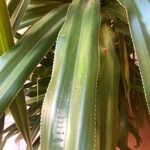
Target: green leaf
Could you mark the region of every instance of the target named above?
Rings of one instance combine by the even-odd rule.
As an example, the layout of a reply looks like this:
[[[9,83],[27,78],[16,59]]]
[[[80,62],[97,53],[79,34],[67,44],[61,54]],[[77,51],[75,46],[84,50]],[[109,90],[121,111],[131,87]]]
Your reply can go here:
[[[45,94],[41,94],[43,95],[40,95],[37,97],[38,96],[30,98],[27,102],[28,105],[30,105],[37,102],[38,101],[42,101],[44,98]]]
[[[112,15],[113,15],[117,18],[121,20],[122,22],[127,23],[128,23],[127,20],[126,12],[122,6],[120,6],[120,4],[115,0],[110,0],[107,5],[103,7],[104,12],[105,11],[109,11],[111,14]]]
[[[5,113],[0,119],[0,144],[3,138],[3,136],[2,132],[4,128],[5,117]]]
[[[10,132],[12,129],[13,131],[17,130],[16,124],[14,123],[12,124],[5,129],[3,130],[2,134],[4,134]]]
[[[126,101],[124,93],[123,81],[121,79],[121,83],[119,89],[119,101],[118,105],[119,109],[119,134],[118,145],[121,150],[126,150],[129,148],[127,147],[128,141],[129,128],[128,117],[128,111],[126,105]]]
[[[0,3],[0,11],[1,9],[0,18],[0,55],[1,55],[6,51],[10,48],[9,47],[13,45],[13,39],[9,37],[11,37],[11,31],[9,19],[8,15],[7,8],[6,4],[4,0],[1,0]],[[5,114],[1,117],[0,118],[0,143],[2,140],[3,136],[2,132],[4,128]]]
[[[150,1],[148,0],[124,0],[119,0],[125,7],[127,11],[128,15],[128,19],[130,28],[131,35],[133,40],[134,48],[137,54],[139,65],[140,70],[142,78],[144,89],[148,105],[150,107],[150,82],[149,78],[150,72],[150,41],[149,43],[150,37],[150,14]],[[150,112],[150,108],[149,109]]]
[[[0,115],[2,115],[6,108],[7,108],[11,101],[19,91],[30,74],[36,66],[39,63],[46,53],[54,43],[56,39],[57,34],[64,20],[64,18],[66,11],[66,6],[63,6],[53,10],[45,16],[32,27],[26,34],[22,40],[17,43],[17,44],[12,50],[5,54],[0,57],[0,66],[1,64],[0,72],[1,76],[0,77],[0,107],[1,107],[0,111]]]
[[[115,36],[113,32],[109,26],[105,24],[101,26],[100,39],[100,51],[101,55],[100,60],[100,69],[98,81],[97,90],[97,108],[99,111],[100,137],[100,149],[105,150],[114,150],[117,144],[118,136],[118,116],[119,118],[118,111],[118,97],[119,89],[120,69],[118,59],[116,55],[115,48]]]
[[[20,1],[12,15],[10,19],[11,24],[13,32],[13,34],[14,36],[16,32],[23,17],[26,11],[28,5],[30,1],[31,0],[20,0]]]
[[[26,106],[24,91],[22,90],[21,90],[15,99],[11,104],[9,107],[14,119],[16,124],[18,128],[21,132],[23,136],[26,141],[28,146],[29,146],[29,149],[32,149],[31,139],[30,135],[29,122]]]
[[[9,19],[8,15],[7,8],[5,1],[6,0],[0,0],[0,55],[1,55],[5,52],[11,47],[13,46],[13,41],[12,34],[10,26],[10,23],[8,17]]]
[[[12,114],[14,119],[15,119],[15,122],[25,139],[27,143],[28,147],[30,147],[30,149],[32,149],[30,136],[29,125],[28,117],[26,107],[25,100],[25,96],[23,95],[22,97],[23,89],[16,97],[14,101],[11,103],[10,108]],[[6,38],[4,42],[3,38],[0,42],[0,45],[3,45],[3,50],[7,50],[8,48],[10,49],[12,47],[13,43],[11,43],[9,44],[10,40],[8,39],[12,39],[13,42],[13,37],[11,33],[10,32],[9,37]],[[9,27],[10,27],[10,24],[6,25]],[[8,19],[9,21],[8,15],[6,19]],[[3,33],[6,34],[7,34],[7,32]],[[10,47],[7,47],[8,44]],[[7,11],[6,7],[5,10]],[[6,42],[6,44],[3,43]]]
[[[14,131],[12,129],[4,138],[0,145],[0,149],[2,150],[8,139],[14,135]]]
[[[40,136],[38,135],[39,136],[36,135],[40,133],[39,132],[40,126],[39,122],[33,126],[32,133],[32,139],[33,143],[36,141],[37,137],[38,137]]]
[[[125,40],[123,35],[121,34],[117,34],[118,36],[118,45],[120,58],[121,72],[123,81],[125,94],[125,98],[127,101],[128,107],[130,112],[132,112],[132,110],[130,102],[130,79],[129,68],[129,64],[127,50]]]
[[[52,76],[45,98],[42,109],[41,124],[41,149],[48,150],[50,149],[81,150],[83,149],[88,150],[94,149],[96,145],[95,141],[96,139],[95,134],[95,117],[94,119],[95,111],[95,97],[96,83],[98,68],[98,38],[100,22],[100,18],[99,14],[100,10],[98,1],[92,0],[87,1],[85,0],[74,0],[71,4],[68,10],[66,20],[58,36],[56,46]]]
[[[63,2],[53,0],[49,1],[47,0],[37,1],[31,0],[31,2],[29,6],[28,5],[28,10],[34,9],[37,8],[48,7],[53,6],[51,7],[56,6],[63,4]]]
[[[45,3],[41,1],[41,3],[34,4],[33,2],[33,4],[31,3],[28,7],[27,12],[26,10],[25,16],[24,16],[19,28],[21,28],[31,25],[41,18],[41,17],[47,13],[51,10],[57,7],[62,3],[58,2],[55,2],[51,1],[53,2],[49,1],[51,2],[48,1],[45,5]]]
[[[9,15],[11,16],[13,13],[15,9],[20,1],[21,0],[10,0],[8,4]]]

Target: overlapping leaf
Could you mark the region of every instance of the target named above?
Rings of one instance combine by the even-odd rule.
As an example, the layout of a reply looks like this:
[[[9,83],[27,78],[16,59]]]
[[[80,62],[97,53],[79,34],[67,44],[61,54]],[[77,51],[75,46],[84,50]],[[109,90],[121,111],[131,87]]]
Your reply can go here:
[[[9,15],[11,16],[15,10],[15,9],[20,1],[21,0],[10,0],[8,4]]]
[[[1,107],[0,112],[0,116],[8,106],[19,90],[23,85],[23,84],[27,78],[39,62],[54,43],[58,32],[64,20],[64,18],[66,10],[66,6],[62,6],[52,11],[45,16],[31,28],[20,42],[18,42],[16,46],[9,52],[5,54],[0,57],[0,66],[1,64],[0,72],[1,76],[0,77],[0,105]]]
[[[8,17],[7,7],[5,1],[6,0],[1,0],[0,3],[0,14],[1,12],[0,17],[1,15],[0,20],[0,44],[1,42],[0,47],[0,55],[1,55],[11,47],[13,46],[13,42],[12,35],[11,31],[10,24]]]
[[[16,96],[15,100],[11,103],[10,107],[9,107],[16,124],[18,127],[18,128],[22,134],[27,143],[28,147],[31,149],[32,149],[31,142],[29,124],[28,116],[26,108],[25,97],[23,94],[24,92],[22,89],[21,92]],[[6,51],[9,49],[7,48],[11,49],[13,45],[13,37],[11,33],[10,34],[6,36],[5,41],[3,39],[0,41],[0,45],[3,45],[3,50]],[[5,19],[8,23],[7,26],[10,27],[9,18],[8,14]],[[4,3],[3,3],[4,5],[1,5],[5,10],[7,13],[7,8],[6,8]],[[3,33],[6,34],[7,34],[6,30],[4,30]],[[2,13],[0,17],[2,18],[4,17]],[[12,43],[8,43],[11,41],[8,39],[12,39]],[[6,21],[2,20],[3,25]],[[4,142],[2,141],[2,143],[6,143]],[[0,135],[3,136],[3,134]],[[4,115],[3,118],[5,117]]]
[[[28,5],[30,1],[31,0],[20,0],[20,1],[12,15],[10,19],[11,24],[13,33],[14,36],[22,19],[26,11]]]
[[[138,0],[117,0],[123,4],[124,5],[128,13],[129,24],[132,38],[133,40],[135,50],[137,54],[139,65],[140,70],[142,77],[145,94],[147,99],[148,105],[150,108],[150,82],[149,78],[150,72],[150,41],[149,43],[150,35],[150,12],[150,1],[148,0],[142,0],[144,1]]]
[[[73,150],[84,149],[89,150],[94,149],[96,137],[93,135],[96,134],[94,129],[95,125],[95,120],[94,115],[95,109],[94,107],[96,83],[98,64],[98,36],[100,23],[99,8],[99,3],[95,0],[74,0],[71,4],[67,13],[67,18],[58,36],[56,46],[52,76],[47,92],[44,102],[42,110],[41,129],[41,149],[49,150],[50,149],[63,149],[68,150],[75,149]]]
[[[63,3],[52,1],[45,1],[47,2],[41,1],[42,2],[34,1],[36,2],[32,1],[31,1],[30,5],[28,7],[27,12],[26,12],[20,25],[19,28],[22,28],[30,25],[34,23],[40,19],[42,19],[40,18],[51,10],[57,7],[61,4]]]
[[[25,91],[21,90],[9,107],[12,115],[18,128],[22,134],[27,143],[28,149],[32,150],[30,149],[32,149],[32,147],[31,144],[32,146],[30,131],[29,119],[28,117],[26,105],[25,99],[24,92]]]
[[[4,128],[5,117],[5,113],[0,119],[0,144],[2,142],[3,136],[2,132]]]
[[[104,24],[101,28],[100,37],[101,56],[100,63],[100,69],[98,81],[97,90],[97,108],[99,111],[99,121],[100,127],[99,125],[100,131],[100,149],[105,150],[114,150],[117,144],[118,136],[117,130],[118,132],[118,122],[119,118],[118,111],[118,103],[119,85],[120,73],[120,69],[117,56],[116,55],[114,41],[115,43],[115,36],[113,32],[109,26]]]

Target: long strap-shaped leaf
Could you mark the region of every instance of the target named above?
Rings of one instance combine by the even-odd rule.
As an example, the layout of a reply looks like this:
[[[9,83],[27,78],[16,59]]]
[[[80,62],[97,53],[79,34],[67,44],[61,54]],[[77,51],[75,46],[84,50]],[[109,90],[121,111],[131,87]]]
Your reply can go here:
[[[15,121],[16,125],[20,131],[24,138],[27,144],[28,149],[31,150],[32,150],[32,145],[30,131],[30,127],[29,120],[27,112],[25,97],[23,89],[17,94],[17,95],[13,101],[10,105],[9,108],[13,117]]]
[[[3,136],[2,131],[3,133],[4,127],[5,117],[5,113],[0,119],[0,144],[2,142]]]
[[[119,110],[119,134],[118,145],[121,150],[128,150],[128,145],[127,147],[128,139],[129,128],[128,121],[128,111],[126,107],[126,98],[125,100],[126,95],[122,94],[124,93],[123,89],[124,91],[123,87],[123,83],[122,82],[122,86],[118,87],[120,88],[119,91],[119,106],[118,104]]]
[[[27,143],[27,144],[30,149],[32,149],[31,143],[30,132],[29,125],[29,121],[27,113],[26,105],[25,100],[24,92],[22,89],[21,91],[16,97],[9,107],[16,124],[18,128],[22,134]],[[7,35],[9,33],[5,31],[7,30],[4,30],[3,33],[6,34],[6,37],[4,41],[3,38],[0,42],[0,45],[3,45],[3,49],[1,50],[8,51],[8,49],[12,48],[14,44],[13,42],[13,37],[10,31],[9,35]],[[8,14],[4,14],[6,15],[4,16],[1,16],[2,15],[3,15],[3,13],[1,14],[0,15],[0,19],[1,18],[6,17],[8,17],[4,19],[7,20],[8,24],[7,23],[7,28],[10,28],[9,17],[10,16],[6,16]],[[7,13],[7,8],[3,6],[5,6],[5,3],[3,3],[4,5],[0,6],[3,7],[4,7],[6,12]],[[1,24],[2,23],[3,24],[7,21],[2,20]],[[3,29],[0,29],[0,32],[2,32],[1,30]],[[6,116],[2,117],[5,118],[5,117]],[[11,38],[12,40],[10,40]],[[10,42],[12,43],[9,43]],[[2,129],[3,131],[3,128]]]
[[[122,22],[127,23],[127,18],[126,13],[123,7],[115,0],[110,0],[112,1],[109,1],[107,5],[102,8],[104,10],[111,12],[111,15],[115,15],[115,17],[116,17],[122,21]]]
[[[141,72],[144,89],[148,104],[150,108],[150,14],[150,1],[148,0],[117,0],[121,2],[124,7],[125,5],[126,11],[127,9],[129,24],[131,33],[134,45],[135,50],[137,54],[139,65],[140,70]]]
[[[1,12],[0,17],[0,44],[1,42],[0,47],[0,55],[1,55],[10,48],[13,44],[13,40],[14,39],[10,38],[12,33],[11,31],[10,24],[8,17],[7,6],[6,8],[5,0],[0,0],[0,14]]]
[[[131,114],[132,110],[130,102],[130,81],[129,66],[128,57],[126,45],[125,40],[123,34],[121,34],[117,33],[118,39],[118,45],[120,58],[121,70],[121,71],[123,82],[125,93],[125,98],[127,101],[128,107]]]
[[[12,16],[12,15],[15,10],[15,9],[17,6],[20,0],[10,0],[8,4],[8,8],[10,16]]]
[[[64,18],[66,11],[66,7],[62,6],[54,10],[49,13],[39,21],[31,28],[20,42],[9,52],[5,54],[0,57],[0,110],[0,117],[4,111],[8,106],[11,101],[15,96],[20,89],[27,78],[39,62],[54,43],[56,39],[57,34],[64,20]]]
[[[62,4],[59,2],[55,2],[55,3],[52,1],[47,1],[46,5],[42,0],[41,3],[37,1],[38,4],[31,3],[28,7],[28,8],[24,16],[22,21],[21,22],[19,26],[19,28],[23,28],[27,26],[31,25],[35,22],[42,18],[42,16],[49,12],[51,10],[59,6],[60,5]]]
[[[99,3],[94,0],[74,0],[70,6],[67,14],[67,18],[64,24],[59,33],[57,41],[56,46],[52,76],[45,98],[42,110],[41,129],[41,149],[48,150],[58,150],[62,149],[67,150],[94,150],[94,106],[95,96],[96,80],[98,65],[98,31],[100,23],[99,8]]]
[[[119,66],[118,59],[115,52],[115,41],[114,34],[109,26],[105,25],[102,25],[100,35],[100,39],[101,53],[99,78],[97,88],[97,108],[100,112],[99,111],[100,119],[99,117],[100,131],[100,149],[103,150],[114,150],[117,144],[118,132],[117,134],[118,127],[117,129],[118,119],[118,96],[119,88],[120,70]]]
[[[22,19],[26,11],[28,5],[30,1],[31,0],[20,0],[20,1],[15,10],[10,19],[11,24],[13,32],[14,36]]]

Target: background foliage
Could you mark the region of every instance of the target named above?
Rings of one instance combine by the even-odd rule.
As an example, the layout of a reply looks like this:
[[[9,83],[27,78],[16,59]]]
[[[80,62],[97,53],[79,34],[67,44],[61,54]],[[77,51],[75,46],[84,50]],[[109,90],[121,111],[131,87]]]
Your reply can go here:
[[[109,150],[113,149],[117,146],[122,150],[130,149],[127,144],[129,132],[134,135],[138,146],[142,141],[138,133],[139,129],[143,126],[144,119],[149,120],[148,106],[150,103],[150,82],[149,78],[150,70],[150,43],[149,45],[150,33],[149,16],[150,4],[149,0],[125,0],[103,0],[99,1],[93,0],[75,0],[72,2],[68,0],[12,0],[8,1],[0,0],[0,7],[0,94],[0,148],[2,149],[8,139],[13,135],[18,134],[18,140],[23,137],[26,141],[28,146],[27,149],[38,149],[38,147],[45,150],[62,148],[66,149],[96,149]],[[4,129],[5,114],[11,113],[15,121],[15,123]]]

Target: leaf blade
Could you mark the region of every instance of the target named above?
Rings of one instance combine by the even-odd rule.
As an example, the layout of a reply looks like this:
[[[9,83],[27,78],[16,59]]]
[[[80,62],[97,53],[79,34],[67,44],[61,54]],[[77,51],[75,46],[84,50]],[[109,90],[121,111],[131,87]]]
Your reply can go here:
[[[21,0],[17,6],[10,19],[11,24],[13,32],[13,34],[14,36],[16,32],[23,17],[26,11],[27,7],[30,2],[30,0]]]
[[[14,101],[13,101],[9,107],[10,110],[13,117],[18,128],[21,132],[23,136],[27,143],[27,147],[28,146],[30,150],[32,149],[32,145],[30,131],[29,119],[28,117],[26,105],[24,92],[23,89],[22,89],[16,97]]]
[[[117,125],[118,127],[118,101],[119,85],[120,73],[120,69],[117,56],[116,55],[114,41],[115,43],[115,36],[113,32],[109,26],[105,24],[101,26],[100,39],[100,51],[101,55],[100,60],[100,68],[98,81],[97,90],[97,104],[99,112],[99,123],[100,133],[99,137],[100,141],[100,149],[106,150],[115,149],[115,148],[117,144],[118,134],[117,129],[118,131]]]
[[[0,59],[1,68],[0,69],[1,76],[0,77],[0,93],[2,93],[0,96],[0,104],[1,108],[0,111],[0,115],[2,115],[3,111],[7,108],[9,104],[14,97],[23,85],[23,84],[29,75],[39,62],[48,50],[50,45],[54,43],[57,33],[59,30],[64,20],[65,10],[66,12],[66,7],[63,6],[59,8],[55,10],[54,10],[48,14],[42,19],[38,22],[32,28],[24,38],[24,39],[19,42],[14,48],[14,49],[9,52],[8,53],[1,56]],[[56,20],[51,23],[55,16]],[[41,27],[43,27],[43,32],[40,31]],[[33,43],[29,45],[27,44],[32,41],[33,41]],[[35,34],[36,36],[38,33],[39,37],[38,35],[35,39]],[[40,36],[39,33],[39,32],[41,32]],[[30,68],[27,66],[30,65]],[[36,40],[38,40],[38,44],[37,42]],[[38,29],[36,28],[39,27]],[[20,57],[15,57],[18,56]],[[13,59],[16,58],[18,59]]]
[[[146,14],[149,14],[150,12],[150,4],[149,0],[142,0],[144,1],[134,0],[129,1],[117,0],[125,7],[128,14],[128,18],[130,29],[131,34],[134,46],[134,48],[137,54],[139,65],[140,70],[143,84],[148,107],[148,108],[150,112],[150,82],[149,78],[150,70],[149,68],[150,64],[150,45],[149,41],[150,37],[150,22],[149,24],[150,16]]]
[[[100,22],[99,9],[99,5],[97,1],[90,0],[89,2],[85,1],[73,1],[69,8],[66,21],[58,35],[55,53],[54,62],[54,66],[52,76],[50,83],[44,102],[42,109],[41,130],[41,148],[46,150],[51,149],[64,149],[68,150],[73,149],[91,149],[95,146],[94,135],[94,108],[94,103],[96,84],[96,78],[98,66],[98,33]],[[58,124],[56,119],[60,119],[62,118],[62,123]],[[57,128],[62,125],[61,131]],[[89,105],[91,108],[87,109]],[[89,133],[85,132],[89,130]],[[63,115],[61,118],[61,114]]]
[[[0,18],[0,44],[1,42],[0,46],[1,44],[0,49],[0,55],[1,55],[5,52],[11,47],[13,46],[13,38],[9,38],[12,37],[12,31],[11,33],[10,23],[8,17],[9,19],[8,15],[7,8],[5,1],[6,0],[1,0],[0,3],[0,11],[1,9]]]

